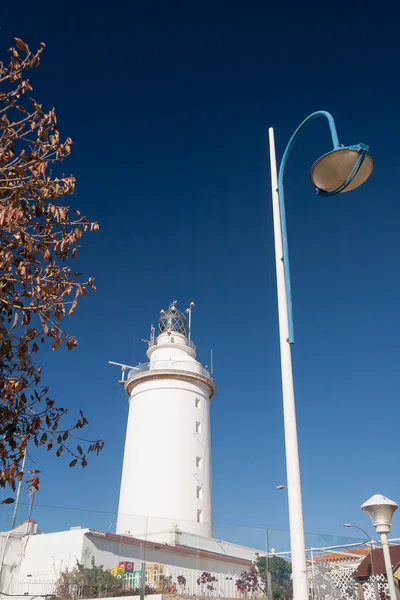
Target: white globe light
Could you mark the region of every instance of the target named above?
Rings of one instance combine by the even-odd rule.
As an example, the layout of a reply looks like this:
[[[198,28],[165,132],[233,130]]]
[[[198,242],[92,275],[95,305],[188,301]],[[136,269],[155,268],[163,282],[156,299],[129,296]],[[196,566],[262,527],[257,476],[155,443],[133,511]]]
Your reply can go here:
[[[378,533],[388,533],[392,524],[392,517],[398,506],[395,502],[382,495],[376,494],[364,503],[360,508],[369,515],[373,525]]]

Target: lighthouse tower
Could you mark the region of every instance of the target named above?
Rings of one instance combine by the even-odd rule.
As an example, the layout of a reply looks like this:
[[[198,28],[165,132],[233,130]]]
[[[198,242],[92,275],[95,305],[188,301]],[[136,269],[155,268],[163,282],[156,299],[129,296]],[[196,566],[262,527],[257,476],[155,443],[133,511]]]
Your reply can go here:
[[[151,537],[165,542],[165,534],[176,527],[184,531],[207,537],[213,536],[210,430],[210,401],[215,391],[215,385],[210,374],[196,359],[196,350],[190,335],[191,310],[194,304],[186,311],[189,315],[189,323],[173,302],[166,311],[161,310],[157,338],[153,328],[147,352],[149,362],[130,369],[124,386],[129,398],[129,411],[124,454],[117,525],[117,533]]]

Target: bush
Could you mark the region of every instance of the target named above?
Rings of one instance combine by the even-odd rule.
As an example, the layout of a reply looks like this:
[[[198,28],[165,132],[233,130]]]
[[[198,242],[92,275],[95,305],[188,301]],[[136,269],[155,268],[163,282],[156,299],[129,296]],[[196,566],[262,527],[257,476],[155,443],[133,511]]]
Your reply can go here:
[[[125,588],[123,585],[123,580],[113,576],[109,570],[104,570],[103,566],[96,566],[93,559],[91,568],[84,567],[80,562],[70,571],[66,571],[61,574],[56,587],[56,598],[74,599],[79,598],[83,598],[87,599],[94,598],[126,596],[135,596],[140,595],[140,588]],[[154,589],[146,585],[144,594],[149,595],[156,593]]]

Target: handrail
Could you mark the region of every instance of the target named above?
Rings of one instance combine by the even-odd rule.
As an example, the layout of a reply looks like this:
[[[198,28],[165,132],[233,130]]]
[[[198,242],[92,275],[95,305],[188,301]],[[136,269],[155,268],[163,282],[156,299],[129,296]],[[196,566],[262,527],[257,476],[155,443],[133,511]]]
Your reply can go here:
[[[140,363],[128,371],[127,381],[128,381],[137,375],[144,372],[170,370],[185,371],[196,374],[199,374],[209,379],[213,380],[212,376],[208,370],[198,363],[193,361],[188,361],[176,359],[171,359],[169,360],[157,360],[145,363]]]

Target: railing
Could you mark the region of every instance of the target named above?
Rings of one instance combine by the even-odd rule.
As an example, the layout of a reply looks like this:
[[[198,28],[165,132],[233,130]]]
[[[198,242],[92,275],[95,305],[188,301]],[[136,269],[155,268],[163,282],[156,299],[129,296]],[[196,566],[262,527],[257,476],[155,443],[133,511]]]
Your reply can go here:
[[[187,345],[191,348],[196,351],[196,347],[195,343],[191,340],[186,339],[186,345]],[[148,340],[148,346],[149,348],[153,346],[157,345],[157,339],[159,338],[155,338]],[[174,340],[173,335],[173,331],[170,336],[168,342],[163,341],[163,344],[168,343],[177,343]]]
[[[178,360],[169,359],[171,360],[156,360],[153,362],[141,363],[135,367],[134,367],[128,372],[127,381],[141,373],[149,371],[175,370],[180,371],[187,371],[193,373],[199,374],[209,379],[213,379],[208,370],[203,367],[198,363],[190,361],[186,361],[177,359]]]
[[[206,596],[213,597],[234,598],[238,597],[238,593],[236,582],[239,577],[235,575],[201,571],[199,570],[160,565],[158,570],[146,570],[145,579],[145,585],[160,593],[170,593],[202,597]],[[140,585],[140,573],[118,575],[124,588],[138,588]]]
[[[170,566],[159,565],[157,570],[146,569],[145,578],[146,588],[150,588],[153,593],[172,593],[176,595],[187,595],[200,597],[223,598],[246,598],[244,594],[239,594],[236,583],[238,576],[234,575],[203,571],[185,568],[178,568]],[[54,574],[53,580],[49,580],[39,577],[25,577],[18,579],[12,584],[11,595],[34,596],[54,595],[61,590],[58,582],[60,574]],[[141,571],[117,575],[116,577],[120,582],[121,590],[139,590],[141,583]],[[75,598],[85,598],[85,592],[87,593],[88,584],[82,586],[74,583],[70,585],[68,590],[62,590],[68,592],[67,596]],[[107,596],[107,588],[103,586],[97,590],[91,590],[99,597]],[[256,597],[262,597],[260,592]],[[254,597],[253,594],[246,597]]]
[[[161,593],[196,597],[225,598],[245,600],[253,600],[264,598],[263,586],[248,592],[241,592],[238,588],[237,582],[240,576],[235,575],[162,565],[157,565],[158,569],[146,569],[145,578],[146,589],[155,593]],[[307,573],[312,597],[316,600],[355,600],[357,596],[357,584],[352,577],[355,565],[351,568],[344,567],[340,564],[326,565],[317,562],[312,567],[308,566]],[[53,573],[51,581],[44,576],[23,577],[14,580],[7,589],[9,594],[15,596],[49,596],[62,592],[59,585],[60,573]],[[135,590],[138,595],[141,584],[141,570],[136,572],[117,575],[122,590]],[[86,598],[89,584],[83,585],[73,583],[63,590],[71,598]],[[362,583],[363,595],[366,600],[376,600],[375,589],[372,578]],[[384,575],[377,575],[376,579],[381,597],[388,597],[388,586]],[[99,587],[96,591],[93,583],[90,597],[108,597],[107,586]]]

